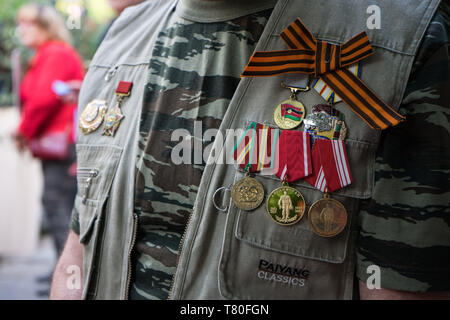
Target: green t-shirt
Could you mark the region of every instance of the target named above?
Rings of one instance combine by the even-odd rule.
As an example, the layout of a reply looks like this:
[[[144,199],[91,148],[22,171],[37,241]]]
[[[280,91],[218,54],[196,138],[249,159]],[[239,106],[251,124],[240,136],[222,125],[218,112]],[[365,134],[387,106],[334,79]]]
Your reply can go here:
[[[449,273],[450,269],[450,96],[450,55],[448,50],[450,41],[450,7],[448,2],[442,2],[428,27],[418,51],[399,112],[407,116],[407,121],[382,133],[375,164],[375,181],[372,198],[364,203],[359,215],[360,225],[360,234],[357,244],[357,275],[364,283],[371,274],[366,271],[369,266],[376,265],[381,268],[381,288],[413,292],[450,291]]]

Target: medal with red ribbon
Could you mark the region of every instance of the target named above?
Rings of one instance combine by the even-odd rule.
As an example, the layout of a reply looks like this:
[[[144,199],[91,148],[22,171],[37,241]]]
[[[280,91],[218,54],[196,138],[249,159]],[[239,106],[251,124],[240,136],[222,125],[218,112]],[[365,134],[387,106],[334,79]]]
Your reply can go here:
[[[347,223],[347,213],[345,208],[341,203],[334,199],[330,198],[328,193],[335,191],[351,184],[352,179],[344,141],[340,140],[332,140],[316,139],[312,150],[313,174],[304,180],[325,193],[324,198],[313,203],[308,212],[308,220],[313,232],[324,237],[333,237],[342,232]]]
[[[274,173],[279,177],[282,182],[282,186],[272,191],[267,200],[266,207],[269,216],[276,222],[282,225],[291,225],[300,221],[304,214],[306,205],[303,195],[297,190],[289,186],[288,183],[306,177],[312,173],[310,145],[310,136],[307,132],[283,130],[279,136],[274,166]]]
[[[252,210],[257,208],[261,203],[264,197],[264,190],[260,182],[250,176],[251,172],[260,172],[267,169],[282,180],[282,186],[272,191],[268,197],[266,204],[266,208],[270,218],[280,225],[291,225],[300,221],[304,214],[306,205],[303,195],[295,188],[290,187],[288,183],[304,178],[309,183],[326,194],[324,198],[314,202],[308,213],[308,219],[314,233],[324,237],[332,237],[338,235],[345,227],[347,223],[347,214],[344,206],[336,200],[329,197],[328,192],[333,192],[352,183],[352,179],[344,141],[340,140],[333,140],[317,139],[311,151],[311,135],[307,132],[276,129],[266,125],[252,122],[240,137],[232,152],[234,158],[242,169],[246,172],[246,176],[235,183],[232,189],[232,199],[236,206],[243,210]]]
[[[120,81],[116,90],[117,102],[108,112],[106,116],[103,134],[109,136],[114,136],[121,122],[125,116],[122,111],[120,106],[123,99],[131,94],[131,91],[133,83],[131,82]]]

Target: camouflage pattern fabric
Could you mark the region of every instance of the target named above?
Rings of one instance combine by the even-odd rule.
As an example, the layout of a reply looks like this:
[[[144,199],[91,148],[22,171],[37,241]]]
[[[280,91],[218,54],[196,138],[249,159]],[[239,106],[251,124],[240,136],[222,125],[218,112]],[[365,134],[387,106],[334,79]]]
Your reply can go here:
[[[144,99],[140,128],[139,153],[137,157],[136,177],[135,210],[138,216],[138,227],[130,299],[167,299],[176,267],[177,256],[180,249],[180,241],[193,205],[204,167],[204,162],[193,154],[208,145],[212,142],[203,140],[201,136],[186,140],[195,147],[190,155],[183,154],[184,159],[190,158],[192,164],[175,164],[171,158],[172,151],[181,140],[171,141],[173,130],[184,129],[193,137],[195,131],[219,128],[223,116],[240,80],[240,74],[252,53],[270,15],[271,9],[225,22],[209,23],[198,23],[187,21],[172,13],[166,24],[158,36],[149,66],[149,76]]]
[[[357,252],[358,262],[357,275],[363,282],[368,279],[367,266],[378,265],[381,271],[380,278],[382,288],[414,292],[439,291],[450,291],[450,98],[450,63],[449,56],[450,14],[448,2],[442,2],[427,31],[418,53],[400,111],[407,116],[407,121],[385,132],[382,138],[376,160],[376,171],[373,198],[365,203],[360,214],[360,233]]]

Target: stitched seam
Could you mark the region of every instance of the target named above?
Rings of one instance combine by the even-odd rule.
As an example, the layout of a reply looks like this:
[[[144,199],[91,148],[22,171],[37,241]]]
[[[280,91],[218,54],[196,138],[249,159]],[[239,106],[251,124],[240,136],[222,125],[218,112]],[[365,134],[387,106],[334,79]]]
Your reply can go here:
[[[392,48],[377,44],[371,43],[372,48],[373,47],[380,48],[399,54],[410,56],[415,56],[415,54],[413,53],[409,53],[405,52]],[[342,42],[335,39],[319,36],[315,36],[317,40],[324,41],[328,42],[332,44],[339,45],[340,45],[346,42]],[[280,37],[280,34],[272,34],[271,37]]]

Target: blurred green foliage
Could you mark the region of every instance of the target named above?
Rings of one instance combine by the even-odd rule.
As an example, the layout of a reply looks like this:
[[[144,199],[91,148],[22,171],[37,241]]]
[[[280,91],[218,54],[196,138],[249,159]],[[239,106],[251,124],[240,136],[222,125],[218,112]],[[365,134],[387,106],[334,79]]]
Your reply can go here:
[[[1,1],[0,6],[0,106],[5,105],[11,105],[13,101],[11,74],[11,53],[14,48],[19,46],[17,39],[15,36],[15,14],[22,5],[28,2],[27,0],[16,0],[12,1]],[[38,1],[41,3],[50,3],[47,1]]]
[[[54,6],[57,1],[53,0],[0,0],[0,106],[10,106],[14,104],[14,96],[12,90],[11,67],[11,54],[14,49],[18,49],[20,53],[23,67],[23,71],[26,71],[27,61],[34,54],[21,46],[16,35],[15,17],[18,10],[22,5],[31,2],[35,2]],[[86,69],[98,45],[99,39],[108,21],[99,22],[91,18],[89,10],[84,8],[80,23],[80,28],[70,30],[73,40],[73,45],[83,59]],[[62,13],[65,18],[68,17]]]

